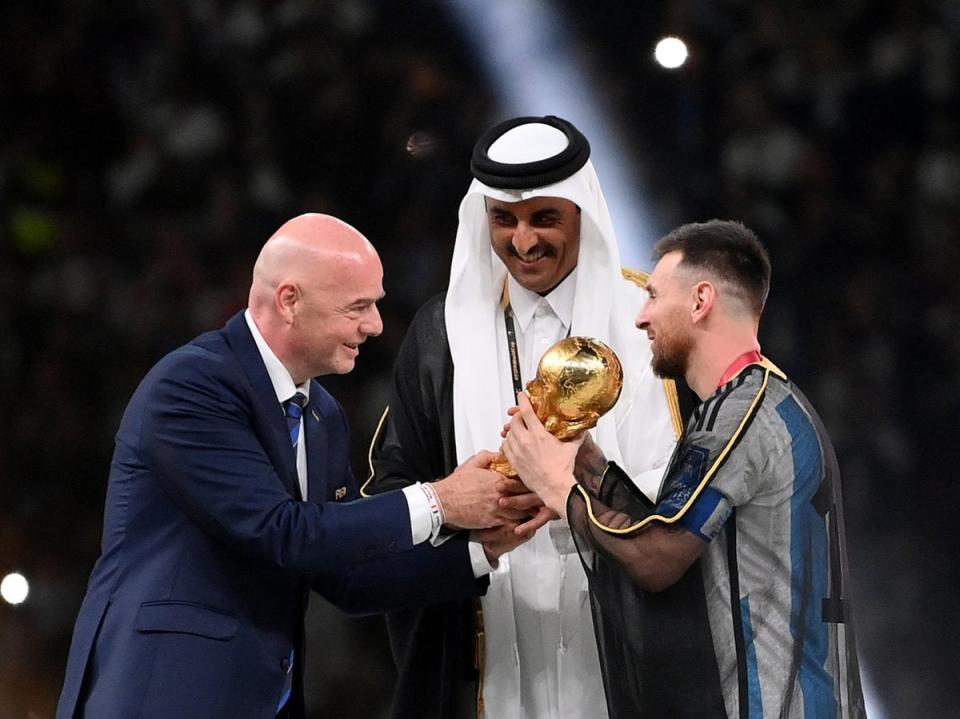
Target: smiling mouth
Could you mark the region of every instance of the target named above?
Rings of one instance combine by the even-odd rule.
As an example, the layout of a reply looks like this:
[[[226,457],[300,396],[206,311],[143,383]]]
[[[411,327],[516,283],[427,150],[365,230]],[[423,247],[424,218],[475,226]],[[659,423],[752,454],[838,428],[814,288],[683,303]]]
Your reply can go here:
[[[547,259],[553,256],[553,252],[548,247],[542,246],[535,246],[522,255],[514,248],[513,253],[514,257],[519,260],[522,265],[534,265],[542,260]]]
[[[522,265],[527,266],[533,266],[549,258],[549,256],[545,253],[540,253],[535,255],[517,256],[517,258]]]

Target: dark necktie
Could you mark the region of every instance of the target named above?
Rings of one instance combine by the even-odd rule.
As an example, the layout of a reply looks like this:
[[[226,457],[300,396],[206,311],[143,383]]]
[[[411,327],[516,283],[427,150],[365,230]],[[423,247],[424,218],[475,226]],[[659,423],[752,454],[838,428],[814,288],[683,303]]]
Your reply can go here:
[[[303,409],[307,402],[307,398],[302,392],[298,392],[284,403],[286,418],[291,444],[294,449],[295,457],[300,434]],[[285,663],[286,671],[283,689],[277,711],[280,712],[288,701],[292,690],[292,686],[294,655],[294,650],[291,649],[289,661]]]
[[[299,440],[301,421],[303,409],[307,402],[307,398],[302,392],[297,392],[294,396],[285,402],[285,411],[290,438],[292,447],[296,448]]]

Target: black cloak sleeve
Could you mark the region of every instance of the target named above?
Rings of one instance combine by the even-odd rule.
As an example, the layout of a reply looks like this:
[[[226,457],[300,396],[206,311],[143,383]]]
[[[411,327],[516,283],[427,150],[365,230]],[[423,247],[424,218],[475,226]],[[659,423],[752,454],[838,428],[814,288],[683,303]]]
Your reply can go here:
[[[390,402],[370,447],[370,476],[360,490],[364,497],[421,482],[432,481],[448,476],[457,467],[452,404],[453,388],[453,365],[447,338],[444,314],[444,294],[430,300],[417,312],[396,357]],[[477,716],[477,672],[474,618],[478,607],[473,599],[387,613],[386,623],[397,674],[390,719],[471,719]]]
[[[391,398],[370,448],[370,475],[361,492],[367,496],[403,487],[419,481],[431,481],[445,477],[457,467],[453,425],[452,398],[453,368],[444,321],[444,294],[430,300],[418,311],[401,346],[395,362]]]

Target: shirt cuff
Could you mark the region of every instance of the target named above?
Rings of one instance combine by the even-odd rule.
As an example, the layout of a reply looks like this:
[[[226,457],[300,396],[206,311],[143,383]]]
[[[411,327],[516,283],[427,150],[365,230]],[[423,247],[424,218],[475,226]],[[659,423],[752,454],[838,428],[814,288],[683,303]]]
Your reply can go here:
[[[433,526],[432,521],[430,503],[426,496],[418,484],[403,487],[401,491],[405,494],[410,517],[411,535],[413,545],[419,544],[430,538]]]
[[[468,547],[474,578],[479,578],[493,571],[497,568],[498,564],[491,564],[489,561],[481,543],[473,541],[468,541]]]
[[[439,546],[441,545],[457,534],[458,532],[441,527],[439,531],[432,532],[429,540],[432,546]]]

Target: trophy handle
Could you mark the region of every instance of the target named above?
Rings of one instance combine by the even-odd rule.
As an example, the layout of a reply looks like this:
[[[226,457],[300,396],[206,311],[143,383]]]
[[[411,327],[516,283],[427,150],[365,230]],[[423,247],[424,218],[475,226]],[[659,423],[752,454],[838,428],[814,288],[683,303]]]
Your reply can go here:
[[[584,415],[581,419],[560,425],[558,423],[557,432],[550,432],[563,442],[577,437],[585,431],[595,427],[601,415],[595,411],[591,411]]]

